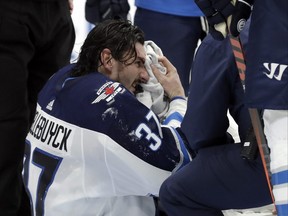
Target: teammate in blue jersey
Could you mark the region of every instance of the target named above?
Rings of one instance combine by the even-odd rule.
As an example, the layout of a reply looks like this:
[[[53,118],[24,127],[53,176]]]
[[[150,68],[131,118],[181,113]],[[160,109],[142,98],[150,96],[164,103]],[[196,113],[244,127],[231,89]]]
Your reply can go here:
[[[270,165],[272,176],[273,193],[275,201],[278,216],[288,216],[288,36],[288,0],[271,1],[267,0],[255,0],[251,20],[251,27],[248,46],[247,59],[246,103],[248,107],[254,108],[263,109],[264,131],[270,151],[270,155],[271,161]]]
[[[203,41],[197,51],[193,68],[193,77],[190,89],[187,111],[181,125],[181,129],[186,136],[188,140],[190,148],[196,153],[191,162],[166,180],[164,182],[160,190],[160,199],[163,207],[169,216],[189,216],[193,215],[202,216],[224,216],[221,210],[232,209],[244,209],[266,205],[272,203],[260,156],[257,154],[255,160],[248,160],[241,157],[242,144],[246,141],[252,141],[254,140],[246,137],[251,125],[247,108],[244,104],[244,93],[232,52],[232,49],[228,37],[223,41],[215,41],[209,34]],[[229,121],[227,115],[227,109],[238,125],[240,138],[242,143],[233,143],[227,131],[229,125]],[[248,30],[241,32],[241,38],[246,46],[247,34]]]
[[[134,23],[140,27],[145,33],[146,40],[152,40],[161,47],[165,56],[166,56],[177,69],[183,86],[185,91],[186,96],[188,96],[192,61],[193,63],[194,53],[200,40],[207,34],[203,31],[200,17],[204,15],[202,12],[194,2],[194,0],[135,0],[136,11],[135,12]]]
[[[152,69],[165,91],[170,100],[169,108],[166,114],[165,125],[160,123],[155,113],[136,99],[135,94],[139,84],[149,82],[149,76],[144,66],[146,54],[144,48],[144,34],[139,28],[124,20],[106,20],[95,27],[88,35],[82,47],[77,63],[66,66],[51,77],[39,94],[36,116],[27,138],[24,165],[24,181],[31,199],[34,215],[51,215],[55,216],[71,215],[105,215],[114,216],[125,215],[150,216],[155,214],[155,208],[152,196],[158,196],[160,185],[173,172],[177,171],[191,159],[186,150],[182,139],[174,127],[179,126],[186,109],[186,101],[184,91],[175,67],[164,57],[159,58],[159,62],[167,69],[166,75],[160,76],[161,72],[152,65]]]
[[[232,0],[195,0],[206,16],[211,27],[214,38],[219,39],[226,37],[229,30],[234,37],[238,35],[250,14],[253,5],[251,20],[251,26],[249,36],[248,50],[246,54],[247,69],[246,76],[246,87],[245,102],[249,108],[255,108],[263,111],[264,131],[270,151],[270,155],[271,161],[270,166],[272,177],[273,192],[278,216],[288,216],[288,210],[288,131],[288,51],[287,47],[288,43],[288,15],[287,11],[288,7],[288,0],[273,1],[267,0]]]

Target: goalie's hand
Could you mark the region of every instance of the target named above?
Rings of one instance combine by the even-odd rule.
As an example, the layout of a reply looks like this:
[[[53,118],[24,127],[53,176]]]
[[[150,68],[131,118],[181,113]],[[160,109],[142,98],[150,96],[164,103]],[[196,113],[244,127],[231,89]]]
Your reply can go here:
[[[222,40],[228,35],[230,30],[233,36],[238,36],[240,32],[243,28],[245,24],[251,13],[251,11],[253,0],[195,0],[195,2],[202,11],[206,17],[208,22],[209,28],[209,32],[213,38],[218,40]]]
[[[154,75],[158,81],[162,86],[168,98],[172,100],[175,97],[179,96],[185,98],[185,95],[184,90],[179,77],[177,70],[169,60],[164,56],[159,56],[158,58],[158,62],[163,65],[166,69],[166,74],[163,74],[155,65],[151,64],[152,71]]]

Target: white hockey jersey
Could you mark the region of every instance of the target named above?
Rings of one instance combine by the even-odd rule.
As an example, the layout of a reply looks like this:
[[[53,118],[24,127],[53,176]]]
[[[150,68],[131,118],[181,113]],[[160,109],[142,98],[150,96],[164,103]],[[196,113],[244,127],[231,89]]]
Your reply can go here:
[[[186,150],[182,139],[174,128],[168,125],[161,125],[156,115],[139,101],[119,83],[111,81],[105,76],[97,72],[79,77],[70,77],[70,71],[73,64],[62,69],[50,79],[40,93],[35,118],[26,140],[26,145],[23,174],[24,182],[32,202],[34,216],[72,216],[107,215],[111,216],[132,215],[143,216],[154,215],[153,199],[150,195],[157,196],[162,182],[173,172],[190,161],[190,156]],[[171,102],[167,120],[175,125],[175,121],[180,123],[186,108],[186,102],[180,99]]]

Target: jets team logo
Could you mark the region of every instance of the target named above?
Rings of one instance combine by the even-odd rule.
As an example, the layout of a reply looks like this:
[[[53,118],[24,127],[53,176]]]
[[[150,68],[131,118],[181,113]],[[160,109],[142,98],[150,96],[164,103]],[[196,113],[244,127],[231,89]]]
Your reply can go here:
[[[110,82],[105,83],[97,92],[97,96],[96,99],[90,104],[94,104],[100,102],[102,100],[106,100],[107,103],[111,102],[118,93],[126,91],[119,85],[121,84],[116,82],[114,83],[110,81]]]

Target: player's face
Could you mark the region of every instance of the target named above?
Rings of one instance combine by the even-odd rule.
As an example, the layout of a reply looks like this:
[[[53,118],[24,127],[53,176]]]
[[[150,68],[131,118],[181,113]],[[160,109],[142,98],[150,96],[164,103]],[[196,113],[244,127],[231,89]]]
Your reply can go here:
[[[135,47],[137,52],[137,59],[131,64],[125,64],[118,62],[117,65],[116,69],[118,74],[118,79],[117,81],[119,82],[123,85],[131,92],[135,95],[136,86],[140,83],[145,83],[148,81],[149,77],[144,65],[145,61],[146,53],[143,45],[139,43],[136,43]]]

